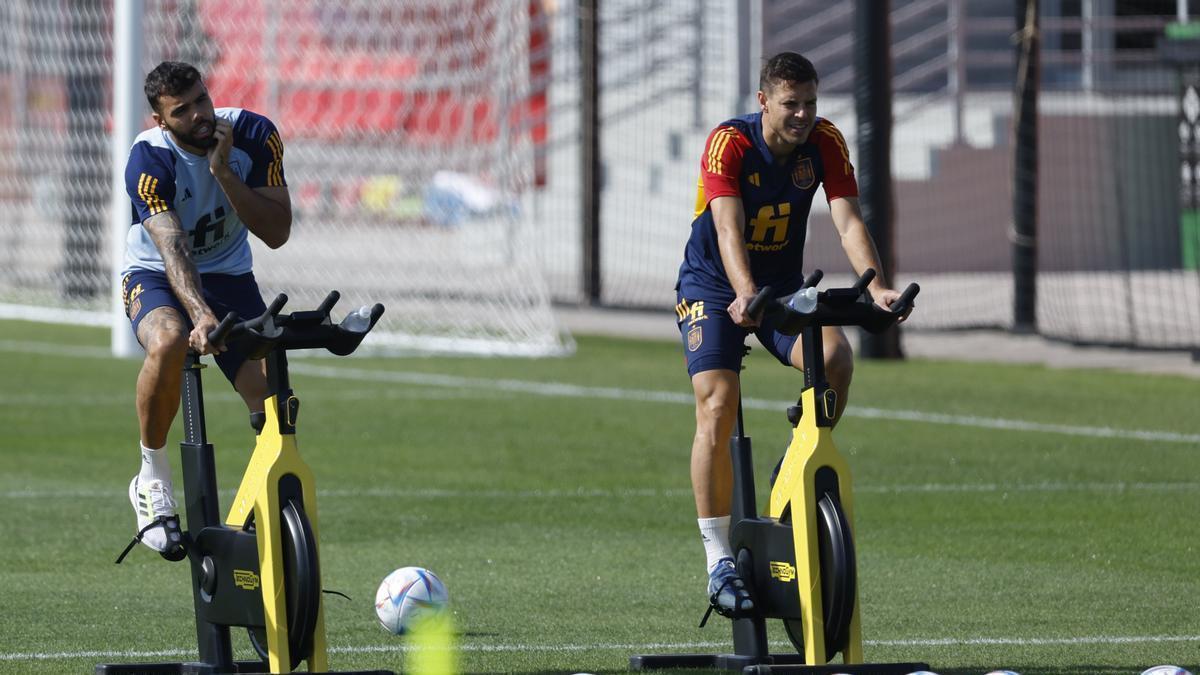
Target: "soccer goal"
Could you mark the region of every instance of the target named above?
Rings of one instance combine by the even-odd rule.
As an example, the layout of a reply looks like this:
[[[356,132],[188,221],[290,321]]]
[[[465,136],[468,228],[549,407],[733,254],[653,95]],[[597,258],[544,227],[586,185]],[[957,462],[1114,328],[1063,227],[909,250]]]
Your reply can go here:
[[[568,353],[574,344],[556,321],[539,259],[539,233],[533,210],[538,142],[546,137],[543,70],[545,17],[527,0],[455,0],[448,2],[409,2],[292,0],[282,3],[211,0],[196,2],[83,0],[63,4],[20,0],[0,5],[6,32],[0,54],[0,242],[0,316],[114,325],[114,336],[128,327],[113,299],[129,208],[118,192],[125,158],[115,148],[123,130],[151,126],[139,79],[160,60],[184,60],[199,67],[217,105],[247,108],[271,117],[281,131],[294,216],[292,239],[278,251],[255,245],[255,271],[266,297],[286,291],[296,306],[312,306],[332,287],[344,296],[334,316],[368,302],[383,302],[388,311],[365,347],[388,351],[425,351],[537,356]],[[124,58],[133,62],[123,73],[113,67]]]

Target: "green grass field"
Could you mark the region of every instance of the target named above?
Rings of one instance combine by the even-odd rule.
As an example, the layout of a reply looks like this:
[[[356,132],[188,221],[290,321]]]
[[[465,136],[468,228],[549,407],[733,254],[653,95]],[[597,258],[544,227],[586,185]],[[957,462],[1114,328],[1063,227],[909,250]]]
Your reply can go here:
[[[692,421],[690,391],[675,344],[584,337],[574,357],[553,360],[293,358],[293,385],[301,401],[298,442],[318,481],[324,585],[353,598],[325,597],[333,669],[403,668],[405,642],[380,630],[371,605],[377,583],[392,568],[418,564],[438,572],[450,590],[463,670],[470,672],[624,672],[632,653],[728,651],[731,637],[724,619],[696,628],[703,609],[703,560],[686,473]],[[1200,381],[1175,377],[914,360],[858,364],[849,412],[835,434],[854,471],[863,634],[868,661],[924,660],[944,675],[1008,668],[1029,675],[1137,673],[1154,664],[1200,665]],[[193,612],[187,570],[139,547],[121,567],[112,563],[134,530],[125,489],[137,466],[133,386],[139,363],[107,357],[107,330],[0,321],[0,605],[0,672],[90,673],[96,663],[195,659]],[[766,476],[788,436],[783,409],[798,392],[799,377],[756,349],[746,374],[747,425],[755,446],[762,503]],[[225,510],[253,441],[241,403],[214,367],[206,371],[209,435],[217,450]],[[776,650],[791,648],[777,627],[772,637]],[[249,656],[243,633],[237,633],[238,653]]]

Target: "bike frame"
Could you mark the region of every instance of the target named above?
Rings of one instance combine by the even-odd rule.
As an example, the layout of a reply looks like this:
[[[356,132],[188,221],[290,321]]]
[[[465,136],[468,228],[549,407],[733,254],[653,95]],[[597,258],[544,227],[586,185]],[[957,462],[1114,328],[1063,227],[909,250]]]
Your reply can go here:
[[[290,672],[291,656],[288,635],[281,518],[283,505],[295,498],[302,504],[314,535],[314,547],[319,540],[315,488],[312,471],[301,459],[294,435],[299,401],[290,388],[284,349],[273,349],[266,357],[270,396],[264,402],[264,420],[255,447],[223,527],[219,519],[213,446],[207,442],[199,357],[190,353],[185,367],[183,404],[185,437],[182,447],[188,529],[207,542],[223,534],[219,549],[230,552],[238,562],[221,566],[230,576],[217,580],[221,594],[202,588],[204,557],[191,556],[200,661],[228,668],[234,667],[229,629],[230,625],[253,625],[257,614],[252,608],[261,605],[271,672]],[[323,604],[319,599],[310,653],[305,657],[311,672],[328,670]],[[246,564],[250,548],[256,559],[253,567]],[[255,532],[244,530],[252,515]]]
[[[794,576],[802,613],[806,664],[825,664],[833,655],[826,654],[823,598],[820,580],[820,560],[817,534],[818,500],[828,492],[836,493],[853,533],[853,486],[849,465],[834,443],[832,433],[838,397],[825,378],[821,326],[805,327],[802,337],[804,361],[805,385],[799,404],[801,412],[771,492],[767,516],[780,521],[790,517],[797,560],[795,570],[772,567],[772,578]],[[844,663],[862,663],[863,659],[857,588],[856,584],[846,645],[841,652]]]

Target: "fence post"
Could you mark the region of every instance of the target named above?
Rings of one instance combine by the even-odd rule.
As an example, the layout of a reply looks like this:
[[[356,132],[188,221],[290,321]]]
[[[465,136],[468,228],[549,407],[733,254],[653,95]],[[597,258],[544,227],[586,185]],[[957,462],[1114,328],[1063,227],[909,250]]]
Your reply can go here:
[[[601,302],[601,249],[600,204],[602,183],[600,145],[598,46],[599,29],[598,4],[596,0],[581,0],[578,5],[581,82],[580,103],[581,153],[582,263],[584,303],[598,306]]]
[[[858,132],[859,177],[863,218],[874,240],[883,269],[877,271],[890,283],[894,283],[893,207],[894,201],[891,165],[892,97],[889,17],[891,4],[889,0],[857,0],[856,9],[855,92]],[[863,358],[880,359],[897,359],[903,357],[899,328],[895,326],[880,334],[861,332],[860,353]]]
[[[1013,331],[1021,333],[1033,333],[1037,331],[1036,301],[1037,297],[1037,266],[1038,104],[1040,41],[1037,0],[1020,0],[1018,4],[1017,29],[1020,38],[1015,92],[1013,182],[1013,225],[1011,233],[1014,288]]]

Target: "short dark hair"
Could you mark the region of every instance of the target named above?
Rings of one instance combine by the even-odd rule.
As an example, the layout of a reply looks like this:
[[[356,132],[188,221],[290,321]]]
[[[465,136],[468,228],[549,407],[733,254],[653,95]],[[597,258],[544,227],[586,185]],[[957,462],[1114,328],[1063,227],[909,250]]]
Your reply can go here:
[[[171,61],[164,61],[154,68],[146,77],[144,85],[144,92],[152,109],[159,113],[159,97],[164,95],[171,96],[178,96],[189,89],[201,80],[201,75],[195,67],[187,63]]]
[[[782,52],[773,56],[765,62],[760,72],[759,90],[769,92],[778,84],[783,81],[802,83],[811,81],[819,84],[819,79],[815,68],[809,60],[798,53],[790,52]]]

